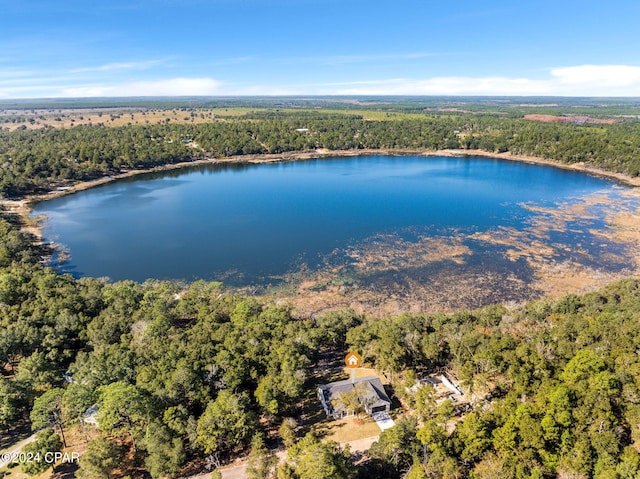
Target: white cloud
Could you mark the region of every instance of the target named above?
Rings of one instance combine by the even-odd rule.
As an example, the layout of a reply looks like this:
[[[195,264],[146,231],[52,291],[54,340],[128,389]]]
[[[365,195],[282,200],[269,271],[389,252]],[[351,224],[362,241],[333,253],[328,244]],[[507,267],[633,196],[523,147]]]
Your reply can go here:
[[[116,85],[89,85],[69,87],[63,89],[55,96],[68,97],[116,97],[139,96],[203,96],[219,94],[220,82],[210,78],[176,78],[162,80],[133,82]]]
[[[587,85],[600,88],[605,87],[617,88],[624,87],[638,88],[640,81],[640,67],[623,65],[582,65],[578,66],[552,69],[551,73],[552,77],[562,84],[567,85]]]
[[[81,83],[68,77],[44,77],[33,74],[18,79],[19,74],[28,74],[32,72],[10,72],[4,79],[0,74],[0,98],[73,97],[179,96],[246,95],[462,95],[565,96],[640,96],[640,67],[627,65],[578,65],[550,69],[543,78],[511,77],[499,75],[491,76],[437,76],[421,78],[364,79],[360,81],[321,83],[295,83],[267,84],[251,83],[253,77],[242,83],[223,82],[207,77],[188,77],[115,83],[97,80]],[[140,64],[119,63],[100,66],[103,71],[131,69]]]
[[[175,78],[151,81],[143,81],[115,84],[85,84],[70,86],[60,83],[34,84],[4,85],[0,81],[0,98],[21,98],[98,97],[158,96],[208,96],[221,94],[220,89],[222,83],[212,78]]]
[[[162,64],[164,60],[150,60],[152,61],[130,62],[116,62],[93,67],[84,67],[71,70],[71,73],[100,72],[120,71],[129,70],[144,70]]]
[[[327,84],[319,86],[323,94],[354,95],[517,95],[547,96],[551,95],[564,96],[640,96],[640,67],[624,65],[582,65],[551,69],[547,78],[537,79],[496,76],[484,77],[462,76],[435,77],[423,79],[399,78],[395,79]]]

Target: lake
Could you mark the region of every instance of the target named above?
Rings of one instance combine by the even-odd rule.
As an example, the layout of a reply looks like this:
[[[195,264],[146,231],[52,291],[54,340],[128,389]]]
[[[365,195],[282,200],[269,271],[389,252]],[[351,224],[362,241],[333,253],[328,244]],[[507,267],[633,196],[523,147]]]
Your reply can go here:
[[[630,244],[600,235],[612,213],[635,208],[637,200],[623,196],[627,189],[608,180],[557,168],[495,159],[406,156],[366,156],[261,164],[220,164],[135,176],[37,204],[33,213],[47,215],[43,231],[46,238],[64,246],[71,257],[58,267],[75,275],[142,281],[148,278],[184,280],[220,280],[229,286],[264,289],[278,285],[311,281],[310,290],[317,291],[331,287],[386,288],[385,294],[429,283],[434,288],[458,277],[486,277],[488,282],[500,283],[498,299],[516,299],[532,295],[538,260],[554,265],[573,264],[614,273],[628,269]],[[491,301],[491,294],[480,301]]]

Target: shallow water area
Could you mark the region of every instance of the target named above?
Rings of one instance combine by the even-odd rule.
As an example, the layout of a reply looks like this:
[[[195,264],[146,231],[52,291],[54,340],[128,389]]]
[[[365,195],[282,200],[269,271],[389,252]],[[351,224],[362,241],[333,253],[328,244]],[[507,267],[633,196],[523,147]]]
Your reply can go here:
[[[582,285],[571,284],[580,274],[594,278],[594,282],[636,272],[636,225],[616,226],[616,218],[630,218],[638,211],[638,198],[633,189],[582,173],[544,166],[482,158],[364,156],[254,165],[234,164],[207,166],[140,175],[37,204],[33,214],[45,214],[44,236],[64,246],[71,256],[58,267],[77,276],[92,276],[143,281],[148,278],[184,280],[206,279],[224,281],[226,285],[290,298],[295,307],[308,312],[338,305],[385,312],[473,307],[497,301],[517,301],[560,290],[565,277],[568,291],[589,287],[588,277]]]

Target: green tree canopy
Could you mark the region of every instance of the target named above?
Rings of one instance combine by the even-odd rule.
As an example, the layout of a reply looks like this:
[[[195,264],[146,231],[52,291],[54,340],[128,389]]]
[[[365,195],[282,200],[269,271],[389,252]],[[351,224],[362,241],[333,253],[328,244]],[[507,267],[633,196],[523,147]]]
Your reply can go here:
[[[80,479],[110,479],[112,472],[121,464],[124,457],[124,448],[103,437],[100,437],[88,443],[86,452],[80,458],[80,466],[77,474]]]
[[[209,403],[204,413],[198,421],[196,432],[196,442],[207,454],[224,450],[229,451],[246,446],[250,438],[257,430],[257,422],[255,416],[249,409],[249,401],[247,396],[243,394],[238,396],[227,390],[222,390],[217,398]]]
[[[350,460],[350,454],[348,449],[341,449],[337,443],[330,441],[326,442],[322,442],[315,436],[311,433],[309,433],[289,450],[289,458],[288,462],[297,479],[314,479],[318,478],[333,479],[345,479],[354,478],[356,471]]]

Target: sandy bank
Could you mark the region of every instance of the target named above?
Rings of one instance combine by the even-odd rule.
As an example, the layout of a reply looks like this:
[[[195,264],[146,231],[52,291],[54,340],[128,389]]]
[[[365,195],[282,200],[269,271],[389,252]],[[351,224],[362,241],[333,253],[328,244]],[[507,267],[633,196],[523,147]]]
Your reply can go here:
[[[245,163],[257,164],[303,160],[332,157],[350,157],[374,155],[389,156],[412,156],[478,157],[491,158],[557,167],[562,169],[579,171],[598,176],[614,179],[634,187],[640,186],[640,178],[633,177],[623,174],[588,166],[583,163],[566,164],[551,160],[525,155],[514,155],[509,152],[503,153],[494,153],[481,150],[473,150],[451,149],[446,150],[404,149],[377,149],[335,150],[319,149],[314,151],[296,152],[288,152],[277,154],[256,154],[219,158],[210,158],[165,165],[146,169],[129,170],[115,175],[111,175],[94,180],[80,182],[69,186],[64,186],[43,195],[32,195],[18,201],[2,200],[2,203],[9,206],[17,204],[27,206],[33,203],[58,197],[121,179],[152,172],[169,171],[199,165],[234,163],[240,164]]]

